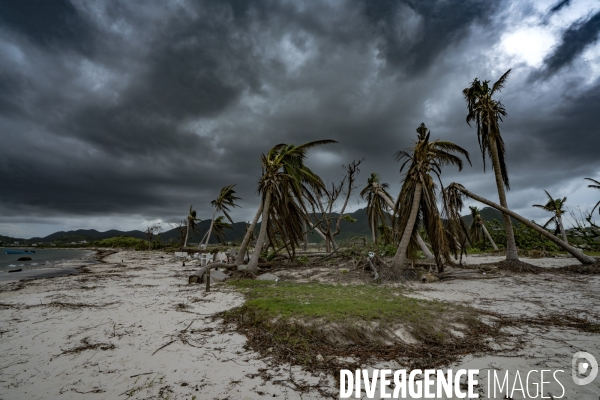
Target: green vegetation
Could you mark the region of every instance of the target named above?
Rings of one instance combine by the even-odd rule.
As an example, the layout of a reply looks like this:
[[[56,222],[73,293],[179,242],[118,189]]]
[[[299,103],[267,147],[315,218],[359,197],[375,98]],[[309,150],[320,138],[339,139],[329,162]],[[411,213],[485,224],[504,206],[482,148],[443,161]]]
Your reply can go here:
[[[243,306],[225,313],[225,319],[233,320],[241,318],[251,322],[253,326],[261,326],[266,330],[280,331],[274,340],[281,343],[302,343],[312,336],[328,335],[320,331],[324,322],[334,324],[338,326],[336,335],[348,336],[343,341],[356,341],[357,332],[362,331],[361,335],[367,334],[374,338],[389,338],[392,332],[400,326],[420,341],[439,344],[450,338],[447,328],[449,322],[461,322],[476,323],[473,310],[437,301],[430,301],[412,298],[405,295],[406,289],[394,287],[370,286],[366,285],[348,286],[314,283],[295,283],[248,280],[239,280],[228,283],[246,294],[248,300]],[[311,332],[308,336],[302,337],[307,330]],[[287,327],[281,331],[282,326]]]
[[[448,311],[448,305],[438,302],[419,300],[404,296],[400,288],[373,286],[345,286],[321,284],[272,283],[267,281],[247,280],[231,281],[232,285],[247,292],[249,299],[245,306],[260,310],[272,316],[315,318],[320,318],[329,321],[342,321],[348,318],[367,321],[374,320],[390,322],[407,322],[411,324],[419,324],[436,318],[438,313]]]
[[[559,250],[558,246],[535,231],[523,224],[517,222],[514,226],[514,236],[517,247],[522,250],[542,250],[550,252],[554,252]],[[506,234],[501,224],[497,219],[492,221],[486,221],[485,224],[493,239],[499,245],[506,247]]]
[[[480,350],[487,346],[481,335],[497,335],[496,329],[479,322],[477,311],[471,308],[434,301],[421,300],[406,296],[406,288],[362,285],[347,286],[313,283],[295,283],[248,280],[238,280],[227,283],[246,294],[247,302],[242,306],[225,312],[220,315],[226,322],[237,326],[238,331],[247,336],[251,347],[259,351],[287,362],[308,366],[317,365],[320,361],[318,355],[329,360],[328,367],[334,368],[337,364],[333,358],[340,356],[352,356],[365,361],[369,358],[388,359],[410,355],[415,366],[430,365],[433,361],[430,354],[437,353],[436,366],[454,360],[458,355]]]
[[[102,247],[128,248],[134,248],[137,250],[148,250],[148,242],[145,240],[132,237],[122,236],[118,236],[101,240],[94,243],[95,246]]]

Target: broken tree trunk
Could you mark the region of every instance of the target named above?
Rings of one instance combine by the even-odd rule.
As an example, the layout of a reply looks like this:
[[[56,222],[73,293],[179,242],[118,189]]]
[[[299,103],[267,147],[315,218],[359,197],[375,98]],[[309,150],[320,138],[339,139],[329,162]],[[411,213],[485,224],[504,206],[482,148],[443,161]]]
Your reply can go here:
[[[204,274],[206,274],[210,269],[221,268],[231,268],[235,266],[231,264],[219,263],[213,263],[200,268],[200,269],[191,275],[189,276],[188,281],[189,284],[196,283],[198,283],[202,281]]]
[[[581,251],[566,243],[546,230],[536,224],[535,224],[518,214],[489,200],[475,194],[469,191],[461,185],[453,182],[448,188],[454,188],[472,199],[480,202],[494,208],[524,224],[559,246],[575,257],[583,264],[593,264],[597,262],[595,258],[587,256]]]

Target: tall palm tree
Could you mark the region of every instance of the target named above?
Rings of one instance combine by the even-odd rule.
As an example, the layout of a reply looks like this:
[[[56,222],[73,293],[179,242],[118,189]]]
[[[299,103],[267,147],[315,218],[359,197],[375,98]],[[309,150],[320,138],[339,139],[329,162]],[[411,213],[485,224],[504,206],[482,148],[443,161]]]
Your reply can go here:
[[[390,208],[384,197],[390,197],[386,190],[389,186],[389,184],[380,182],[379,174],[375,173],[371,173],[366,187],[360,192],[360,196],[362,199],[367,201],[367,214],[372,234],[373,243],[377,243],[377,229],[380,225],[387,226],[386,222]]]
[[[193,205],[190,205],[189,213],[188,214],[186,224],[186,233],[183,248],[187,247],[187,243],[189,235],[190,229],[194,232],[197,232],[198,228],[196,221],[197,222],[201,222],[201,220],[197,218],[197,214],[195,210],[193,210]]]
[[[470,237],[473,242],[482,242],[483,238],[482,234],[486,237],[494,249],[495,250],[499,250],[495,243],[488,231],[485,225],[485,222],[481,216],[478,207],[470,206],[471,213],[473,220],[469,229],[469,233]]]
[[[261,161],[263,172],[259,182],[258,190],[262,197],[262,218],[261,227],[253,254],[248,263],[248,270],[255,273],[258,267],[258,261],[269,228],[270,231],[269,238],[273,244],[276,231],[287,242],[298,243],[303,237],[302,220],[308,218],[301,203],[301,199],[306,198],[310,200],[314,197],[308,191],[309,187],[318,192],[325,188],[321,179],[304,164],[307,151],[311,148],[321,145],[338,142],[331,140],[319,140],[297,146],[284,144],[275,145],[266,155],[261,155]],[[252,233],[248,230],[247,235]]]
[[[500,131],[499,123],[507,113],[501,102],[493,99],[493,95],[500,92],[504,86],[511,71],[510,68],[501,78],[490,87],[488,81],[481,81],[476,77],[469,87],[464,89],[463,93],[469,111],[465,121],[470,125],[471,121],[476,121],[477,133],[485,170],[486,154],[492,161],[500,203],[504,208],[508,208],[505,189],[510,189],[507,167],[505,161],[505,146]],[[506,260],[518,260],[516,245],[511,219],[503,213],[503,220],[506,232],[507,242]]]
[[[235,187],[235,183],[222,188],[219,195],[215,200],[211,201],[211,203],[214,207],[214,211],[211,220],[211,224],[206,237],[205,245],[208,246],[211,234],[213,229],[215,216],[218,212],[222,212],[227,219],[233,224],[232,220],[228,213],[230,211],[230,207],[240,207],[234,202],[237,200],[241,200],[241,198],[235,196],[236,192],[232,189]],[[202,240],[197,247],[200,248],[202,244]]]
[[[456,165],[460,171],[464,165],[460,157],[450,153],[462,154],[471,163],[467,151],[454,143],[438,140],[430,142],[430,132],[423,123],[417,128],[418,140],[413,148],[409,151],[401,150],[396,153],[396,161],[404,161],[400,169],[401,173],[405,166],[409,165],[395,209],[398,214],[398,230],[403,233],[391,266],[397,271],[403,269],[410,243],[412,243],[411,254],[417,246],[416,239],[417,228],[420,220],[430,240],[438,268],[443,272],[443,261],[449,260],[449,244],[436,203],[437,193],[437,186],[434,180],[434,176],[440,180],[441,169],[442,165]],[[404,211],[400,214],[398,210]]]
[[[539,233],[541,235],[559,246],[579,260],[583,264],[593,264],[597,262],[595,258],[585,255],[583,252],[563,241],[538,225],[530,221],[518,214],[502,206],[475,194],[466,189],[465,187],[457,183],[452,183],[446,188],[447,197],[455,199],[451,204],[459,211],[462,207],[461,195],[466,195],[472,199],[480,202],[498,210],[505,214],[506,214]]]
[[[562,215],[566,212],[563,208],[567,198],[565,197],[562,199],[553,199],[551,195],[545,190],[544,190],[548,198],[548,202],[544,205],[535,204],[533,207],[537,207],[554,214],[554,216],[547,221],[543,226],[545,229],[550,223],[554,222],[556,227],[554,234],[561,233],[565,243],[568,243],[566,232],[565,232],[562,220]]]
[[[596,184],[588,185],[589,189],[590,188],[600,189],[600,182],[591,178],[583,178],[585,179],[593,182]],[[593,214],[594,210],[598,207],[598,211],[600,215],[600,201],[598,201],[590,213],[590,215]]]

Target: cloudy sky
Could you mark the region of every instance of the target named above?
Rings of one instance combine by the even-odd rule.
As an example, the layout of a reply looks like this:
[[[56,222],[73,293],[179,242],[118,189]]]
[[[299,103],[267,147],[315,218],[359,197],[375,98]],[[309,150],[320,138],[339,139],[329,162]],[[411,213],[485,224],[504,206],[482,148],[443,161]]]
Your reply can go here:
[[[378,172],[396,195],[402,179],[392,153],[412,145],[417,127],[423,121],[436,137],[453,141],[470,151],[474,165],[459,173],[452,169],[444,170],[444,183],[459,181],[473,191],[496,201],[495,180],[489,169],[485,174],[474,129],[465,124],[466,108],[461,91],[476,77],[494,81],[510,68],[514,69],[500,98],[509,113],[502,124],[512,189],[508,194],[509,207],[541,223],[545,213],[530,206],[545,201],[544,188],[555,196],[567,196],[570,207],[591,208],[600,198],[600,192],[587,188],[583,177],[600,178],[600,3],[596,0],[528,1],[445,0],[371,1],[226,1],[12,0],[0,2],[0,234],[25,238],[70,229],[142,229],[151,222],[171,223],[184,218],[191,203],[201,218],[211,218],[211,202],[222,186],[236,182],[243,208],[234,211],[234,220],[251,220],[258,203],[256,188],[260,172],[260,155],[274,145],[332,138],[340,143],[309,152],[309,165],[327,181],[339,180],[342,164],[364,157],[358,184],[362,186],[371,172]],[[355,196],[350,205],[354,210],[363,206]]]

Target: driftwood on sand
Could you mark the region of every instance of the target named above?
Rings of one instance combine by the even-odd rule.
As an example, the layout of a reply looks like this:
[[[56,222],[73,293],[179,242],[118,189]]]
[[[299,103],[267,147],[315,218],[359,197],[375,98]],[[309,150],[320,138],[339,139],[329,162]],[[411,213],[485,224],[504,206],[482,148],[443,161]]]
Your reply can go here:
[[[220,263],[213,263],[200,268],[196,272],[189,276],[188,281],[189,284],[201,282],[204,276],[207,272],[210,276],[210,269],[223,268],[231,268],[236,267],[232,264]]]

